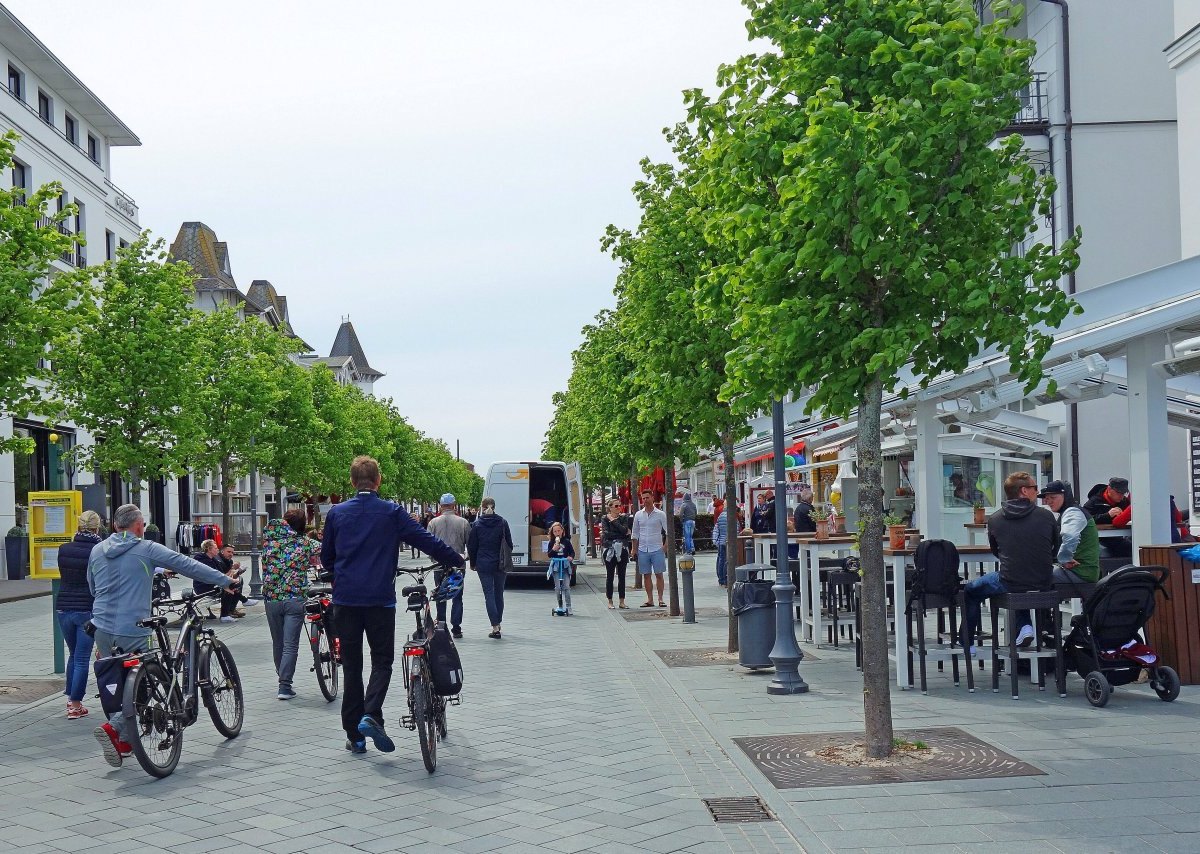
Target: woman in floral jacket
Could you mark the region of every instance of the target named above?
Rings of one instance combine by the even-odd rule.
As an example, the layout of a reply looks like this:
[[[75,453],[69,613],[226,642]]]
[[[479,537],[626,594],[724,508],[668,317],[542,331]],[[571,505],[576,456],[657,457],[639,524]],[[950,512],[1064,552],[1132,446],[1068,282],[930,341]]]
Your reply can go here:
[[[278,700],[289,700],[295,697],[292,682],[298,659],[299,639],[303,624],[310,566],[319,565],[320,542],[304,537],[306,518],[304,510],[288,510],[283,519],[271,520],[264,529],[262,546],[263,578],[262,593],[273,644],[273,655],[278,678]]]

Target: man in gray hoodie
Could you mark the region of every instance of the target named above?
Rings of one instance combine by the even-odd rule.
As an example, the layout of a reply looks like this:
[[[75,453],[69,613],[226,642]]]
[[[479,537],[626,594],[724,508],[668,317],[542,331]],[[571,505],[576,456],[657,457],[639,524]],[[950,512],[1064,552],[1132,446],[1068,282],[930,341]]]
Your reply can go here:
[[[155,567],[164,567],[197,581],[223,588],[236,585],[235,579],[155,542],[142,539],[145,527],[144,517],[137,505],[125,504],[118,508],[114,516],[114,533],[92,549],[87,572],[89,586],[94,598],[92,622],[98,656],[111,656],[114,646],[129,653],[148,649],[151,631],[137,624],[151,615],[152,591]],[[129,752],[127,724],[122,713],[118,711],[93,732],[109,764],[118,768]]]

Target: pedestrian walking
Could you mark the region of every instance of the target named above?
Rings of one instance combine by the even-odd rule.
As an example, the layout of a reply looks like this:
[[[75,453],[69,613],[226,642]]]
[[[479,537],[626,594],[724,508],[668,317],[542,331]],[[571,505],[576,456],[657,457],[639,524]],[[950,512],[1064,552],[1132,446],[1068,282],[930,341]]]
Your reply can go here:
[[[714,526],[714,545],[717,549],[716,566],[716,573],[719,586],[723,587],[727,586],[727,563],[728,519],[722,508],[716,509],[716,518]]]
[[[601,519],[601,548],[606,570],[606,595],[609,609],[614,608],[613,598],[614,592],[614,575],[616,578],[619,609],[627,609],[625,598],[627,566],[631,552],[631,519],[622,513],[622,505],[616,498],[608,500],[608,513]]]
[[[60,546],[58,552],[58,563],[60,574],[60,585],[55,604],[57,619],[69,653],[65,672],[66,718],[78,719],[89,715],[82,703],[87,687],[90,662],[94,641],[85,628],[92,618],[93,598],[87,579],[88,562],[93,548],[102,541],[99,535],[101,520],[96,512],[88,510],[79,515],[76,533],[71,541]]]
[[[549,529],[548,552],[550,567],[547,573],[547,578],[553,578],[559,606],[555,613],[559,615],[572,615],[572,608],[570,587],[573,575],[572,560],[576,555],[569,536],[561,522],[554,522]]]
[[[306,520],[303,510],[288,510],[282,519],[270,520],[264,530],[262,540],[262,591],[268,626],[271,634],[273,657],[278,680],[277,699],[289,700],[294,698],[293,679],[297,663],[300,637],[304,619],[310,567],[319,564],[320,543],[303,535]]]
[[[689,554],[694,554],[695,550],[693,538],[698,511],[690,493],[685,493],[681,504],[679,513],[684,541],[684,551]]]
[[[136,505],[127,504],[119,506],[113,517],[114,533],[91,550],[87,573],[89,588],[94,597],[92,622],[98,657],[108,657],[118,650],[128,653],[145,651],[149,648],[150,630],[138,624],[151,615],[153,575],[149,568],[160,566],[215,588],[231,589],[235,582],[218,570],[175,552],[156,542],[142,539],[145,528],[144,516]],[[132,750],[128,742],[129,724],[122,711],[116,711],[94,733],[106,760],[112,767],[119,767]]]
[[[357,494],[331,508],[325,522],[320,559],[326,570],[333,572],[333,600],[337,635],[341,649],[344,687],[340,721],[347,736],[346,749],[356,754],[366,753],[365,738],[371,738],[376,748],[387,753],[396,748],[384,729],[383,705],[390,682],[395,649],[396,596],[394,580],[402,542],[413,545],[447,566],[463,567],[465,562],[455,550],[422,528],[402,507],[379,497],[381,478],[378,462],[370,456],[359,456],[351,463],[350,476]],[[363,658],[364,634],[371,651],[371,674],[364,693]]]
[[[450,493],[442,494],[439,504],[439,515],[432,519],[428,526],[428,531],[453,549],[461,556],[467,554],[467,541],[470,530],[470,524],[458,514],[455,496]],[[463,591],[461,587],[451,599],[450,618],[452,637],[462,639],[463,601]],[[446,600],[439,600],[436,605],[437,620],[445,623],[447,606]],[[435,584],[440,584],[446,573],[446,569],[440,569],[435,572]]]
[[[506,520],[495,512],[495,499],[486,496],[482,501],[480,514],[470,530],[467,543],[467,550],[471,567],[478,573],[485,600],[485,604],[492,630],[488,637],[494,639],[501,638],[507,565],[513,546],[511,531]]]

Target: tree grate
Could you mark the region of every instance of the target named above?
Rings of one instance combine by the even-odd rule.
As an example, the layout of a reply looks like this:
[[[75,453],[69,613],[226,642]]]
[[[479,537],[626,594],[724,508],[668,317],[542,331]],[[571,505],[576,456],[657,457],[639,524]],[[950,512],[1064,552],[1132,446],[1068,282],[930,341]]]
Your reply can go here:
[[[760,798],[756,797],[721,797],[702,799],[716,823],[739,823],[769,821],[775,821],[776,817],[772,814]]]

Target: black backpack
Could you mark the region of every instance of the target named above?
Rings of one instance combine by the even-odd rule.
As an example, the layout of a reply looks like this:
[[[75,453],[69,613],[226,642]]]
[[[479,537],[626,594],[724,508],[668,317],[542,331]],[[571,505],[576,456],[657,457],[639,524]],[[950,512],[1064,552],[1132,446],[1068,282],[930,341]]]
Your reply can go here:
[[[460,658],[449,631],[444,624],[438,624],[432,632],[427,650],[428,662],[435,692],[441,696],[454,696],[460,693],[463,685],[463,671]]]
[[[953,599],[961,588],[960,561],[958,552],[954,543],[944,539],[922,540],[917,549],[915,555],[915,572],[909,600],[926,595],[932,595]]]

